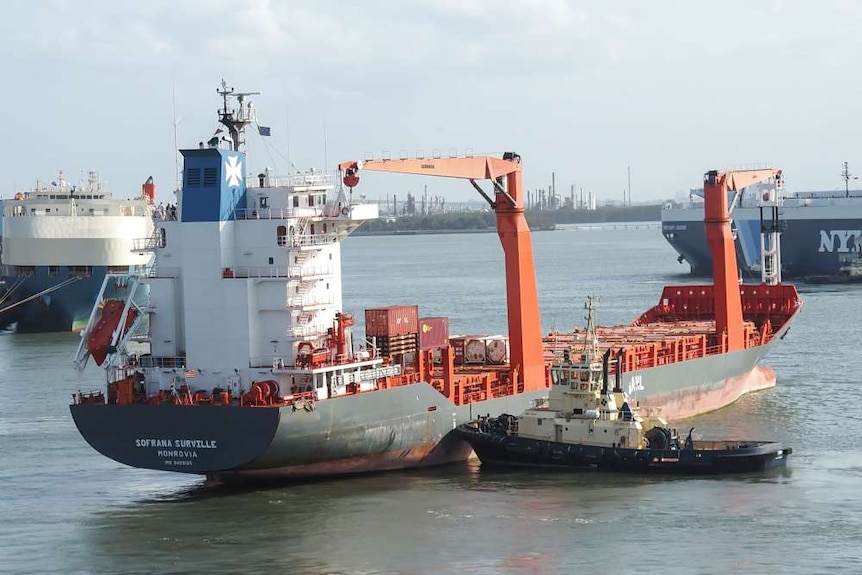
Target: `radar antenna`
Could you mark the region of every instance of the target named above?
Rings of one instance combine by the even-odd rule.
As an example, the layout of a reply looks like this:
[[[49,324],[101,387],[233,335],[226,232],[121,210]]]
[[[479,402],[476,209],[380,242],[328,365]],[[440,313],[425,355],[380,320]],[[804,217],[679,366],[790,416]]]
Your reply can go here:
[[[261,92],[236,92],[233,87],[228,87],[223,79],[220,87],[217,91],[223,98],[223,108],[218,111],[220,123],[228,129],[232,150],[239,151],[245,142],[241,138],[245,128],[248,124],[256,122],[256,112],[251,101],[245,106],[245,101],[248,96],[259,95]],[[228,104],[229,97],[236,98],[237,108],[230,108]]]

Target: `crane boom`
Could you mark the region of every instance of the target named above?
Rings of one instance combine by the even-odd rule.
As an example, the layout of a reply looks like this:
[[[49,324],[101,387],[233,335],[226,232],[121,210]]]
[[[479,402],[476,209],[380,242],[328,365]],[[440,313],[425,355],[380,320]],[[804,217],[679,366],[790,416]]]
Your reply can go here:
[[[514,160],[483,156],[470,157],[411,159],[395,159],[356,161],[342,162],[338,167],[340,171],[348,171],[353,167],[359,170],[363,169],[372,171],[437,176],[477,180],[484,179],[494,179],[521,170],[520,162]]]
[[[510,365],[512,381],[519,385],[522,381],[524,391],[541,389],[545,387],[545,370],[541,334],[541,326],[530,232],[524,213],[524,197],[520,156],[507,152],[502,159],[484,156],[449,158],[350,161],[339,164],[339,171],[344,172],[343,181],[350,189],[359,184],[359,170],[412,174],[468,179],[481,192],[475,180],[491,180],[494,186],[494,199],[490,203],[496,214],[497,231],[504,251],[507,295],[507,313],[510,349]],[[501,183],[505,177],[505,188]],[[486,199],[491,199],[483,192]]]
[[[715,298],[714,307],[716,319],[716,334],[727,333],[728,352],[744,348],[744,328],[735,245],[730,226],[730,215],[727,204],[727,191],[734,191],[772,179],[781,180],[782,170],[769,168],[754,170],[741,170],[720,172],[715,170],[707,172],[704,176],[704,220],[707,239],[713,260],[713,274],[715,290]]]

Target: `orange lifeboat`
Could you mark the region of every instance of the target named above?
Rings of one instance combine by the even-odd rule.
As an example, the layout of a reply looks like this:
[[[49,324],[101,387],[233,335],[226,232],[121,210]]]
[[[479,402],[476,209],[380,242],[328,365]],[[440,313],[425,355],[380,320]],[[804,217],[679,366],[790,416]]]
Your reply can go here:
[[[100,318],[88,336],[87,341],[87,348],[97,365],[102,365],[108,353],[108,349],[111,344],[113,334],[120,321],[125,304],[124,300],[108,300],[104,305]],[[123,330],[124,334],[131,326],[137,316],[137,312],[135,308],[130,307]]]

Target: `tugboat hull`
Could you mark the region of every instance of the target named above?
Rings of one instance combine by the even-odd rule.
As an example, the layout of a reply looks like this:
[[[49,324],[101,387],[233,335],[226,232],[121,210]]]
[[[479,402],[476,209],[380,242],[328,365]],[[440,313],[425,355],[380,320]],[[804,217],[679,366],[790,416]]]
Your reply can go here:
[[[792,450],[779,443],[742,441],[738,442],[705,442],[716,449],[693,448],[689,449],[640,449],[561,443],[481,431],[473,425],[465,424],[455,429],[458,436],[470,443],[483,465],[588,469],[641,473],[710,474],[753,472],[784,466]]]

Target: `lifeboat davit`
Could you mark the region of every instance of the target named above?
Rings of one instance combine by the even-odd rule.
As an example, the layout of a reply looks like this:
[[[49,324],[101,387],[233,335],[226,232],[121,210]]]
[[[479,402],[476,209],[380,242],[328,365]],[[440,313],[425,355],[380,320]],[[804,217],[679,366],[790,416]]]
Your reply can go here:
[[[87,340],[87,348],[97,365],[102,365],[106,357],[113,338],[113,334],[119,324],[125,304],[124,300],[107,300],[104,305],[99,319],[89,334]],[[138,313],[135,308],[130,308],[127,315],[125,325],[122,331],[124,333],[130,328]]]

